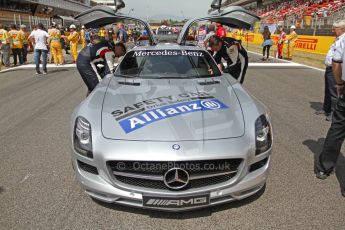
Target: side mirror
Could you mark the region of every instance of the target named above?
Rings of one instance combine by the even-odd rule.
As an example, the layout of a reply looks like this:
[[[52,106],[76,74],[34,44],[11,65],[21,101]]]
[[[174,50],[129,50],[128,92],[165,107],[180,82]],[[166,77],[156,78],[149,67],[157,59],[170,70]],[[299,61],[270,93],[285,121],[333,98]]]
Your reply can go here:
[[[125,7],[125,2],[124,4],[123,0],[114,0],[114,2],[116,10],[117,10],[121,9]]]
[[[222,0],[213,0],[211,4],[211,8],[215,10],[220,10],[222,2]]]

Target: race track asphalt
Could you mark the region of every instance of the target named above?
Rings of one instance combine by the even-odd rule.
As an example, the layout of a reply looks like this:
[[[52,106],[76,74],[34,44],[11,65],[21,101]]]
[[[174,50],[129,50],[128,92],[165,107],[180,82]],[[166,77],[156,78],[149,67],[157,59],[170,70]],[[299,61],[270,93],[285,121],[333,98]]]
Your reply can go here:
[[[341,197],[339,181],[345,184],[345,158],[341,155],[336,173],[324,181],[317,180],[313,173],[313,162],[314,154],[320,151],[329,125],[325,118],[314,114],[316,110],[321,108],[323,95],[323,72],[301,66],[280,67],[274,64],[278,61],[272,60],[272,66],[250,66],[244,85],[252,95],[258,98],[270,109],[275,133],[274,148],[271,171],[265,191],[248,199],[206,209],[182,213],[171,213],[157,212],[105,204],[93,201],[82,190],[75,180],[70,158],[69,127],[70,115],[74,107],[82,101],[86,94],[86,89],[75,68],[62,68],[50,69],[48,75],[36,77],[33,69],[18,69],[0,74],[0,229],[160,229],[345,229],[345,198]],[[260,56],[251,54],[251,62],[260,63]]]

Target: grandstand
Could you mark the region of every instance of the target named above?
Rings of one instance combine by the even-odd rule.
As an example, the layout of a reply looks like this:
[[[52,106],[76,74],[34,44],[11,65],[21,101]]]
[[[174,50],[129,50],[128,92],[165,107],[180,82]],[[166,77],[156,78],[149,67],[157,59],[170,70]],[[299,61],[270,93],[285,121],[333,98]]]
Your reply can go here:
[[[331,27],[334,21],[345,17],[345,0],[225,0],[222,5],[223,8],[235,5],[239,5],[257,14],[263,20],[260,22],[267,24],[273,24],[282,25],[287,28],[294,24],[297,28],[298,33],[308,35],[328,35],[332,34]]]
[[[297,18],[301,18],[304,16],[328,17],[333,13],[338,11],[345,6],[344,0],[332,0],[328,1],[324,0],[309,0],[311,1],[299,0],[289,1],[283,0],[279,0],[268,5],[257,8],[256,12],[262,19],[269,18],[275,18],[279,20],[283,20],[290,16],[293,16]]]

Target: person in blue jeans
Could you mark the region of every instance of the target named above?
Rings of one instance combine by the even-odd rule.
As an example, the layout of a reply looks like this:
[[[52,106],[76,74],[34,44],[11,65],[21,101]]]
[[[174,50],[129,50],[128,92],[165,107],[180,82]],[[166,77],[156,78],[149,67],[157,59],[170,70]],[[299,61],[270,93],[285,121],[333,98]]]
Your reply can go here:
[[[41,74],[39,65],[40,63],[41,57],[42,55],[42,60],[43,74],[47,74],[47,55],[48,51],[43,49],[35,49],[34,54],[34,59],[36,66],[36,74]]]
[[[36,66],[36,74],[41,74],[39,65],[40,63],[41,56],[42,56],[43,74],[47,74],[47,55],[48,51],[47,46],[47,38],[49,37],[48,33],[44,30],[44,27],[42,23],[38,24],[38,29],[33,31],[30,35],[29,38],[33,43],[35,48],[34,49],[34,59]]]
[[[87,29],[85,33],[85,40],[87,45],[91,44],[90,43],[90,36],[91,32],[90,29]]]

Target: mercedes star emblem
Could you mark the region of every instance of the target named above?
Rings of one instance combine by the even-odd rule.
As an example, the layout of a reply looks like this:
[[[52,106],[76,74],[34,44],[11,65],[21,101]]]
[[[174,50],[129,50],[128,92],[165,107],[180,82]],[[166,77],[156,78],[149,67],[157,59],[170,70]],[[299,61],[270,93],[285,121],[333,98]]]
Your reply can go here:
[[[176,190],[181,189],[188,185],[189,179],[189,175],[187,171],[183,169],[179,168],[171,168],[173,169],[169,169],[164,175],[164,182],[165,184],[168,188]]]
[[[175,150],[179,150],[180,149],[180,145],[176,144],[175,144],[171,147]]]

